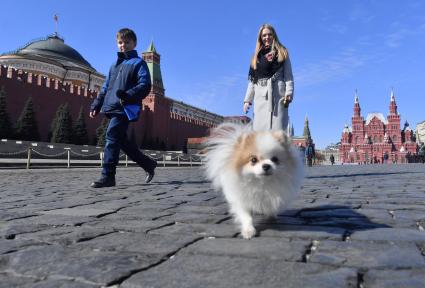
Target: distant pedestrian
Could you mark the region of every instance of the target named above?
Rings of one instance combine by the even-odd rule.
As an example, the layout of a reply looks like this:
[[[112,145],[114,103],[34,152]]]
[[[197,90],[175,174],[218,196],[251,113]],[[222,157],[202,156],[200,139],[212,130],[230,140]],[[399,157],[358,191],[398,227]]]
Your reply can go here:
[[[314,147],[311,142],[308,142],[307,146],[305,150],[305,156],[307,161],[307,165],[310,167],[311,167],[313,163],[313,159],[315,155],[315,152]]]
[[[388,152],[385,152],[383,158],[384,162],[383,160],[383,163],[387,164],[388,162],[389,157]]]
[[[330,158],[331,165],[334,165],[335,161],[335,158],[333,154],[332,155],[331,153]]]
[[[425,162],[425,144],[422,142],[421,142],[418,153],[419,161],[424,164]]]
[[[255,51],[250,63],[248,88],[244,100],[243,109],[246,114],[253,103],[254,106],[253,129],[257,131],[264,130],[286,130],[288,125],[288,107],[293,99],[294,85],[291,64],[287,50],[280,42],[274,28],[270,24],[265,24],[260,27],[257,38]]]
[[[105,82],[97,97],[93,102],[90,109],[90,118],[96,117],[99,112],[103,112],[110,121],[106,133],[106,140],[101,178],[90,185],[95,188],[115,186],[115,179],[116,169],[119,159],[119,154],[121,149],[135,162],[147,172],[145,182],[149,183],[154,176],[157,162],[142,153],[138,148],[134,140],[128,140],[127,135],[127,130],[130,122],[138,120],[142,100],[149,94],[151,87],[151,78],[146,62],[139,57],[135,49],[137,42],[136,34],[127,27],[118,31],[117,35],[118,57],[111,67]]]

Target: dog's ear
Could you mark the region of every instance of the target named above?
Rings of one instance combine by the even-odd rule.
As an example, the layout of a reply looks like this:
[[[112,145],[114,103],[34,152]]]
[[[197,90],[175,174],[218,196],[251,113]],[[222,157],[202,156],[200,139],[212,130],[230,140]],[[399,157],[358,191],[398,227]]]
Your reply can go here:
[[[289,140],[288,139],[287,135],[286,135],[285,131],[281,130],[277,130],[272,132],[273,137],[283,146],[287,145]]]

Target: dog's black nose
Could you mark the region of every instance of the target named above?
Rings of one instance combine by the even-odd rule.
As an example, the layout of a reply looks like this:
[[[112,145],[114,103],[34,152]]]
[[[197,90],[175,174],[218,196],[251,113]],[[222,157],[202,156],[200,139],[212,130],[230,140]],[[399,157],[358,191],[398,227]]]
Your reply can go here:
[[[267,172],[269,169],[270,171],[271,165],[269,164],[263,164],[262,166],[263,170]]]

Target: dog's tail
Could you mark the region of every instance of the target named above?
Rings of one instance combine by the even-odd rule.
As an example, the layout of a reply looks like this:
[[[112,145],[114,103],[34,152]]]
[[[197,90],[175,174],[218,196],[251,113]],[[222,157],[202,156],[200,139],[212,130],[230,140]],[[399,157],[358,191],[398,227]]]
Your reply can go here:
[[[207,178],[212,181],[214,186],[219,189],[219,182],[218,176],[226,170],[227,166],[234,151],[234,147],[240,137],[244,134],[252,130],[252,125],[245,125],[226,122],[211,130],[210,136],[207,139],[204,144],[206,153],[206,159],[205,170]]]

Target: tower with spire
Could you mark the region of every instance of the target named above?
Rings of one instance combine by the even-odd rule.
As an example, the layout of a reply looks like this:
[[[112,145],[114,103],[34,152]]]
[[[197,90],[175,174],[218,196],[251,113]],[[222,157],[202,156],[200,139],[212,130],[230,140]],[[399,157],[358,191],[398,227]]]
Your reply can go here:
[[[352,137],[354,141],[354,143],[359,144],[363,142],[364,134],[365,134],[364,127],[364,119],[361,115],[361,111],[358,94],[356,88],[355,93],[354,106],[353,110],[352,123]]]
[[[309,123],[307,115],[306,115],[304,123],[303,137],[308,141],[312,140],[309,126]]]
[[[395,98],[393,89],[391,89],[390,99],[389,114],[387,117],[388,125],[386,131],[388,134],[391,140],[394,144],[398,146],[401,145],[402,139],[401,140],[400,120],[400,116],[397,112],[397,106]]]
[[[142,52],[142,58],[144,59],[148,66],[151,76],[152,88],[150,94],[157,96],[163,97],[164,95],[164,88],[161,71],[160,64],[160,54],[158,54],[154,45],[153,41],[152,40],[148,48],[145,52]]]

